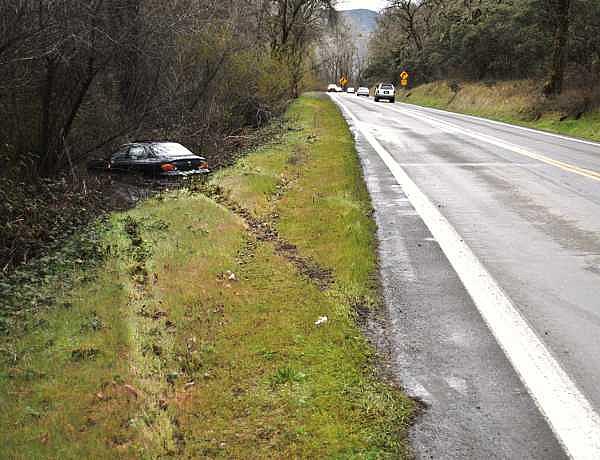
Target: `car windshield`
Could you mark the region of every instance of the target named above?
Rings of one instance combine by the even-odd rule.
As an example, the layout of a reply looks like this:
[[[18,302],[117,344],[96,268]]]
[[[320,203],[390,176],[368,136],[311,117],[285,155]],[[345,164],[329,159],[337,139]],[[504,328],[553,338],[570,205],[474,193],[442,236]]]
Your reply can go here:
[[[152,144],[151,149],[152,147],[153,152],[159,156],[173,157],[182,156],[188,156],[194,154],[189,150],[180,144],[176,143],[161,143],[159,144]]]

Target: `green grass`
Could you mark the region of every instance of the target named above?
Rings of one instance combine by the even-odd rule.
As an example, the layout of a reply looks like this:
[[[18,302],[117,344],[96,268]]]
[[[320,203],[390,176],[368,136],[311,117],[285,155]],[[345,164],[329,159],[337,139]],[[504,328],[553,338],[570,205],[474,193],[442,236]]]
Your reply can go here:
[[[279,141],[254,151],[230,168],[216,174],[209,189],[218,189],[236,213],[199,192],[181,191],[151,199],[128,213],[115,214],[102,235],[102,251],[109,255],[103,264],[69,289],[56,294],[55,306],[22,318],[27,326],[4,337],[0,344],[0,457],[15,459],[62,458],[396,458],[409,455],[405,437],[414,404],[378,376],[374,353],[357,326],[355,308],[374,308],[379,304],[374,229],[371,208],[350,132],[331,101],[307,95],[293,104],[288,113],[290,128]],[[257,237],[239,216],[241,208],[279,231],[276,242]],[[299,269],[299,263],[310,263],[334,278],[327,288]],[[322,325],[314,325],[322,315],[328,318]],[[282,249],[282,243],[297,250]]]
[[[564,134],[588,140],[600,141],[600,112],[595,111],[584,114],[579,120],[569,119],[560,121],[560,117],[556,114],[546,116],[536,122],[524,124],[527,126],[551,132]]]
[[[581,99],[582,95],[572,91],[566,93],[554,101],[543,99],[535,81],[511,81],[487,85],[483,83],[461,83],[459,93],[455,96],[447,83],[442,81],[423,85],[404,93],[404,97],[399,99],[403,102],[477,116],[522,126],[591,140],[600,141],[600,111],[594,110],[585,113],[580,119],[568,118],[561,120],[568,111],[577,104],[576,100]]]

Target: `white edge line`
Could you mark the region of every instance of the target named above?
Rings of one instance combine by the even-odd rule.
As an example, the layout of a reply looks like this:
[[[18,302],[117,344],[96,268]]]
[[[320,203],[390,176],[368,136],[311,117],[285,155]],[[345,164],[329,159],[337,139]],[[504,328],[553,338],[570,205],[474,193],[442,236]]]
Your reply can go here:
[[[417,109],[421,109],[426,112],[429,111],[436,112],[443,115],[452,115],[458,118],[463,118],[470,119],[517,129],[537,134],[556,138],[572,142],[580,143],[593,146],[600,148],[600,142],[591,141],[545,131],[509,123],[482,117],[456,112],[430,107],[422,106],[408,102],[399,102],[400,106],[404,105],[405,106],[413,107]]]
[[[402,168],[347,107],[336,96],[330,96],[342,109],[384,162],[402,188],[452,265],[487,325],[569,457],[578,460],[600,460],[600,418],[586,398],[556,360],[501,288],[449,222],[410,178]]]

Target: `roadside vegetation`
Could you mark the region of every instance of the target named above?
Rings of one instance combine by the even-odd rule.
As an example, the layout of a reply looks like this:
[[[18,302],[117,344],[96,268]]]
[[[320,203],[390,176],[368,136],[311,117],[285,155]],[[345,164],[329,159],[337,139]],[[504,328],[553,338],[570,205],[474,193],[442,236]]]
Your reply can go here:
[[[289,103],[315,81],[314,43],[336,18],[331,0],[247,0],[241,9],[239,1],[173,0],[165,1],[147,0],[93,1],[0,0],[0,162],[0,277],[22,263],[43,255],[62,235],[67,236],[99,213],[111,208],[111,199],[102,201],[95,197],[115,194],[112,181],[86,177],[85,166],[88,160],[109,155],[122,143],[143,140],[168,140],[178,142],[207,158],[212,169],[231,163],[240,149],[246,148],[256,129],[283,114]]]
[[[382,15],[370,44],[370,63],[364,74],[372,83],[383,80],[398,82],[401,71],[409,72],[409,92],[407,101],[483,116],[592,139],[600,139],[597,124],[600,117],[600,3],[594,0],[530,0],[514,1],[482,0],[477,2],[457,0],[392,0]]]
[[[43,303],[30,307],[32,297],[14,291],[0,344],[0,453],[3,458],[278,458],[400,458],[408,455],[405,434],[413,409],[412,402],[383,380],[375,364],[375,354],[360,330],[360,318],[377,310],[380,301],[376,271],[376,245],[371,208],[351,134],[333,102],[316,96],[305,96],[292,104],[278,138],[216,174],[209,182],[155,196],[130,211],[115,213],[88,228],[84,242],[72,240],[66,246],[95,248],[84,256],[65,250],[58,259],[45,261],[55,269],[44,279],[30,279],[36,290],[47,294]]]
[[[600,141],[600,108],[585,109],[586,99],[581,90],[566,90],[556,99],[549,101],[540,95],[537,83],[529,80],[487,84],[483,83],[460,83],[443,81],[422,85],[405,92],[399,92],[400,101],[493,119],[519,125],[582,138]],[[593,100],[591,94],[586,100]]]

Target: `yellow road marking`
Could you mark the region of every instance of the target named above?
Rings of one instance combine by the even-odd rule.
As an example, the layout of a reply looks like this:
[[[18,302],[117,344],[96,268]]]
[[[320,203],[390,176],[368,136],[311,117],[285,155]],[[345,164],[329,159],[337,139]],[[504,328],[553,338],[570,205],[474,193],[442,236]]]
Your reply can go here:
[[[571,172],[591,179],[600,182],[600,172],[584,168],[554,159],[541,154],[531,152],[518,146],[501,140],[492,136],[476,133],[444,121],[438,120],[432,117],[420,114],[418,115],[411,111],[406,109],[402,110],[390,107],[393,111],[418,119],[426,119],[433,123],[472,137],[511,151],[518,154],[528,157],[559,168],[565,171]]]
[[[542,162],[553,165],[566,171],[572,172],[589,178],[600,182],[600,173],[595,171],[584,168],[579,167],[574,165],[550,158],[543,155],[524,151],[526,152],[517,152],[524,155]]]

